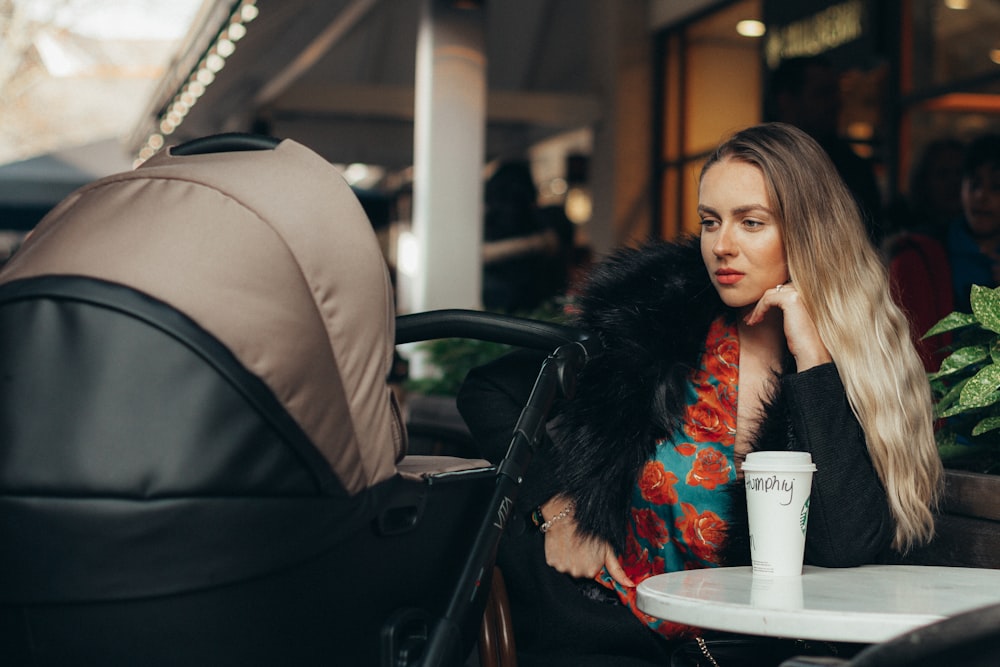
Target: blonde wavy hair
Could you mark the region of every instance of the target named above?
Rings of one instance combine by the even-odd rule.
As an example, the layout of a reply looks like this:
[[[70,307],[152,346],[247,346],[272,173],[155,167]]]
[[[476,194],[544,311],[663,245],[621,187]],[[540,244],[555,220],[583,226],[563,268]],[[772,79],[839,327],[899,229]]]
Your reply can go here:
[[[896,525],[894,549],[903,552],[934,537],[934,513],[941,492],[943,473],[934,438],[931,394],[926,374],[912,342],[908,320],[892,299],[886,268],[868,238],[857,205],[824,150],[803,131],[784,123],[767,123],[739,131],[712,152],[701,173],[720,160],[732,159],[755,165],[762,171],[782,232],[789,273],[837,367],[852,408],[865,433],[869,453],[886,492]]]

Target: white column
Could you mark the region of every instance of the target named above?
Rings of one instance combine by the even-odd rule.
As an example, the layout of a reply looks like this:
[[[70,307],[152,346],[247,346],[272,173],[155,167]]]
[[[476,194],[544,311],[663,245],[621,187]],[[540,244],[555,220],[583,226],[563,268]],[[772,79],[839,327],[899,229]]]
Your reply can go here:
[[[452,0],[423,0],[423,13],[417,41],[415,93],[414,172],[412,223],[414,259],[410,276],[400,276],[401,307],[411,312],[442,308],[481,308],[481,261],[483,198],[482,172],[485,155],[486,99],[485,10],[481,3],[459,2]]]

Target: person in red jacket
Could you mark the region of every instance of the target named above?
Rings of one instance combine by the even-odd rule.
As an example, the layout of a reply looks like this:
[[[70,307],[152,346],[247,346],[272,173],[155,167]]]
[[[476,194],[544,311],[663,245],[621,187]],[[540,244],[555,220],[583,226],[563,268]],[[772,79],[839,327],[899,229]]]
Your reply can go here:
[[[951,337],[947,334],[927,339],[921,338],[934,324],[953,311],[970,312],[969,294],[973,284],[989,287],[1000,285],[1000,134],[987,134],[970,143],[963,159],[961,189],[962,215],[939,228],[920,228],[900,234],[887,241],[885,248],[892,286],[897,301],[909,317],[916,346],[927,371],[936,371],[947,354]]]

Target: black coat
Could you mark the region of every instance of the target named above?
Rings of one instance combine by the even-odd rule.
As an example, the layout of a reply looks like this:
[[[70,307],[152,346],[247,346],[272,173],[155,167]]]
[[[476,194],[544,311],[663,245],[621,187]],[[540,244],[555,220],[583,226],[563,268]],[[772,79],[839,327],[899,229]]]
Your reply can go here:
[[[577,665],[585,655],[601,655],[602,665],[615,655],[621,664],[630,664],[624,657],[663,663],[668,647],[629,612],[592,583],[573,580],[545,565],[543,538],[524,517],[557,492],[569,495],[576,503],[575,518],[580,529],[603,538],[623,551],[631,494],[642,466],[653,456],[656,441],[677,429],[684,410],[683,388],[691,369],[699,362],[711,321],[727,311],[710,283],[695,239],[680,244],[654,243],[639,249],[623,249],[594,269],[579,300],[579,324],[599,335],[605,350],[582,372],[574,399],[558,407],[549,431],[555,436],[534,456],[518,496],[516,512],[497,558],[508,584],[521,662],[543,655],[539,664],[555,664],[556,654]],[[796,374],[790,356],[754,440],[754,448],[809,450],[817,467],[810,504],[806,561],[821,566],[852,566],[878,560],[891,542],[894,528],[884,492],[868,456],[863,433],[850,408],[836,368],[831,363]],[[497,462],[505,454],[513,424],[525,402],[540,360],[536,354],[517,353],[470,372],[459,397],[459,408],[487,458]],[[744,494],[741,482],[730,484],[729,531],[722,555],[725,565],[750,563]]]

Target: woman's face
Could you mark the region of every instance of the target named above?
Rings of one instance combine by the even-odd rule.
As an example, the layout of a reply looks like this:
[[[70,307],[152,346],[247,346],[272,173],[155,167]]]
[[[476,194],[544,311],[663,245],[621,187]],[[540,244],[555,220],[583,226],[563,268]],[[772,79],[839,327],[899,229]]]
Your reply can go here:
[[[757,166],[741,161],[726,159],[713,165],[705,172],[700,184],[698,209],[701,220],[701,249],[704,262],[714,286],[727,307],[742,308],[756,304],[766,290],[788,281],[789,275],[779,222],[768,196],[763,174]]]
[[[963,210],[971,233],[977,240],[994,243],[1000,240],[1000,170],[988,164],[983,164],[963,179],[961,195]]]

